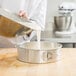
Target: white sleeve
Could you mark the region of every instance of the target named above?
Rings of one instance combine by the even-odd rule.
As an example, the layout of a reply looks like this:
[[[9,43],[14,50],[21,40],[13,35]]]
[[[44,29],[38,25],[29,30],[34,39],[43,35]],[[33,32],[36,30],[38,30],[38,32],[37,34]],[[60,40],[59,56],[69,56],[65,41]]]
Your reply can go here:
[[[31,0],[32,1],[28,0],[22,0],[21,7],[20,9],[26,10],[24,11],[28,14],[28,18],[32,20],[37,23],[37,25],[41,27],[42,30],[46,29],[45,28],[45,24],[46,14],[47,4],[47,0],[37,0],[39,1],[35,0]],[[31,2],[33,1],[33,3]]]
[[[2,7],[3,0],[0,0],[0,7]]]
[[[27,0],[22,0],[20,4],[20,10],[22,10],[26,9],[26,3],[25,5],[26,1]]]
[[[47,0],[41,0],[41,1],[38,6],[35,10],[32,17],[30,18],[35,21],[37,21],[35,22],[39,25],[37,26],[40,26],[43,31],[45,28],[45,24],[46,14],[47,4]]]

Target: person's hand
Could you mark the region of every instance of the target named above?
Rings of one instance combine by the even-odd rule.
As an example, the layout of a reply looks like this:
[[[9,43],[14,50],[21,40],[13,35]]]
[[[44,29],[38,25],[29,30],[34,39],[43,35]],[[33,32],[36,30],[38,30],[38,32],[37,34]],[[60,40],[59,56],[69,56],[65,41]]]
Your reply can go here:
[[[20,10],[18,14],[20,17],[28,19],[28,15],[27,14],[24,10]]]

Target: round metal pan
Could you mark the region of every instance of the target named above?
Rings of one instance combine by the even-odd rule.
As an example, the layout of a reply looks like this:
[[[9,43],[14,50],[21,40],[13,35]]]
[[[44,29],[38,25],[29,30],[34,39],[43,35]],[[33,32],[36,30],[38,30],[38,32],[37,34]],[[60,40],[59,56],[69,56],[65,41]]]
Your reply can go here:
[[[38,42],[29,42],[22,45],[18,45],[17,47],[18,51],[18,59],[21,61],[31,63],[45,63],[54,62],[60,59],[61,57],[61,49],[62,45],[61,44],[48,42],[43,41],[41,42],[40,43],[40,47]]]

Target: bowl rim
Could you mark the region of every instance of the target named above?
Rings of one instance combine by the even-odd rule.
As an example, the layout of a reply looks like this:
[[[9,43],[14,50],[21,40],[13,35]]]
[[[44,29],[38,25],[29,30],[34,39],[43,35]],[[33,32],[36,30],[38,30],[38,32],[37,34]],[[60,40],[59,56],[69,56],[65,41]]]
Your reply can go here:
[[[46,51],[47,50],[48,51],[60,49],[62,48],[62,44],[55,42],[42,41],[40,42],[45,42],[46,44],[46,42],[50,44],[53,43],[57,45],[58,47],[47,49],[38,49],[30,48],[30,49],[25,47],[21,45],[17,45],[17,48],[26,49],[26,50],[39,51],[43,51],[41,50]],[[30,41],[32,42],[25,43],[23,44],[35,43],[37,43],[37,41]]]

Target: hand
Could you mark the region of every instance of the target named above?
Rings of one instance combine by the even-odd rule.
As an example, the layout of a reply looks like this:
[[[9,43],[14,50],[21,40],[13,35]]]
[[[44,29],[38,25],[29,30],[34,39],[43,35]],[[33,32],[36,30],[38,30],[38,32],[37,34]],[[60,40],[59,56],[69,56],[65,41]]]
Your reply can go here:
[[[19,16],[24,18],[28,19],[28,15],[27,14],[24,10],[20,10],[18,14]]]

